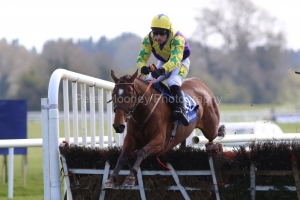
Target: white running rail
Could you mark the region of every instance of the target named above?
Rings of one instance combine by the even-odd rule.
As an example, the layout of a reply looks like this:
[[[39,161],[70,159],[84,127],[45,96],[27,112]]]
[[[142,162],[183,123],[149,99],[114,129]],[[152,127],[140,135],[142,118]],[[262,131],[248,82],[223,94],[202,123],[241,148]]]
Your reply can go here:
[[[44,200],[56,200],[61,199],[60,169],[59,154],[59,133],[60,128],[59,119],[59,92],[60,81],[63,80],[63,109],[64,117],[63,121],[64,135],[65,140],[70,141],[71,131],[73,135],[72,145],[73,144],[85,146],[90,145],[93,149],[98,143],[100,148],[104,147],[104,126],[106,129],[108,145],[113,145],[113,141],[118,145],[122,145],[123,139],[125,134],[118,134],[117,137],[113,137],[114,133],[112,129],[112,118],[113,120],[112,103],[106,104],[106,116],[104,113],[105,103],[111,99],[111,92],[114,87],[114,83],[88,76],[62,69],[58,69],[53,72],[50,79],[48,91],[48,98],[43,98],[41,101],[42,123],[43,140],[44,194]],[[72,103],[72,119],[70,119],[69,102]],[[69,85],[71,85],[72,90],[70,102],[69,100]],[[80,132],[82,140],[79,141]],[[88,97],[87,94],[86,87],[88,87]],[[77,87],[79,83],[79,94]],[[96,140],[96,133],[98,137]],[[106,101],[104,99],[106,95]],[[80,118],[80,124],[78,118]],[[79,129],[81,126],[81,132]],[[88,127],[90,131],[88,133]]]

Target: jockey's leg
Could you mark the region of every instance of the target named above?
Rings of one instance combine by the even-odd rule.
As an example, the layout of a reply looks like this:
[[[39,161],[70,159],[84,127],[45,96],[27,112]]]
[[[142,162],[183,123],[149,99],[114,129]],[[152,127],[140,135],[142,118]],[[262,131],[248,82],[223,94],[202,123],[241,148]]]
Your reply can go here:
[[[175,102],[175,108],[173,111],[173,117],[181,122],[184,126],[188,126],[189,124],[186,114],[185,103],[183,94],[181,88],[182,81],[186,76],[189,70],[189,67],[190,63],[189,59],[186,59],[181,62],[179,66],[173,70],[172,71],[170,76],[168,80],[168,84],[172,94],[174,96]]]
[[[175,110],[173,110],[173,117],[181,122],[184,126],[188,126],[189,124],[188,120],[187,119],[185,105],[184,97],[181,89],[180,86],[176,85],[172,85],[171,87],[170,85],[170,89],[175,100],[174,102],[175,104]]]

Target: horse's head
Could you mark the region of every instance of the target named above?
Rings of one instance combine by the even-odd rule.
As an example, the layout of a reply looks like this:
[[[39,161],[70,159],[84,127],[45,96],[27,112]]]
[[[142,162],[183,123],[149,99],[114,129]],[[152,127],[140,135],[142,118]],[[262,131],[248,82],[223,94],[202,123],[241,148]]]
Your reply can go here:
[[[117,78],[113,70],[111,70],[111,76],[115,83],[115,85],[114,89],[112,93],[114,106],[115,117],[113,126],[117,133],[122,133],[124,130],[127,117],[132,112],[138,101],[139,93],[137,89],[135,88],[134,81],[136,78],[138,73],[138,69],[132,76],[127,75]]]

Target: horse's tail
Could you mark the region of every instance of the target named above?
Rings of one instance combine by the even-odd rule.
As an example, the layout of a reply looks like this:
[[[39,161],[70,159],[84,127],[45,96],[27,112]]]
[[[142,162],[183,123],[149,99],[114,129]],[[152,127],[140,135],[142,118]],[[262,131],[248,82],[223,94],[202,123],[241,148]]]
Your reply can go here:
[[[222,139],[224,138],[226,133],[225,129],[225,125],[220,125],[218,129],[218,138],[219,136],[221,140]]]

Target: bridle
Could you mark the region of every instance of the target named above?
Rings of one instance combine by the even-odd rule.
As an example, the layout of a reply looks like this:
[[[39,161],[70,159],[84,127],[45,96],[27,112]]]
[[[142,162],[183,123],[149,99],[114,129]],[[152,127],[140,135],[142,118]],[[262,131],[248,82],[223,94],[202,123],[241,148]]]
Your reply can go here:
[[[118,83],[114,85],[116,86],[114,87],[118,86],[127,85],[132,85],[134,89],[137,93],[138,95],[137,99],[138,99],[133,107],[129,109],[123,106],[119,105],[114,106],[114,113],[118,107],[119,108],[125,111],[126,114],[128,114],[127,118],[126,118],[127,120],[128,116],[131,116],[133,112],[136,108],[137,106],[140,102],[141,93],[136,87],[134,83]]]
[[[141,124],[140,124],[134,119],[132,115],[135,110],[144,98],[147,92],[148,92],[152,85],[155,80],[154,77],[148,85],[144,93],[143,94],[139,91],[134,83],[119,83],[115,84],[115,86],[130,85],[131,85],[138,95],[137,100],[132,108],[125,108],[124,106],[118,105],[114,106],[114,113],[118,108],[124,110],[127,115],[126,120],[125,119],[126,123],[128,119],[132,119],[140,128],[143,128],[147,121],[149,119],[157,105],[162,96],[161,94],[158,100],[155,104],[151,111],[144,122]],[[147,103],[143,106],[147,107],[151,101],[153,97],[153,93],[152,91],[150,98]]]

